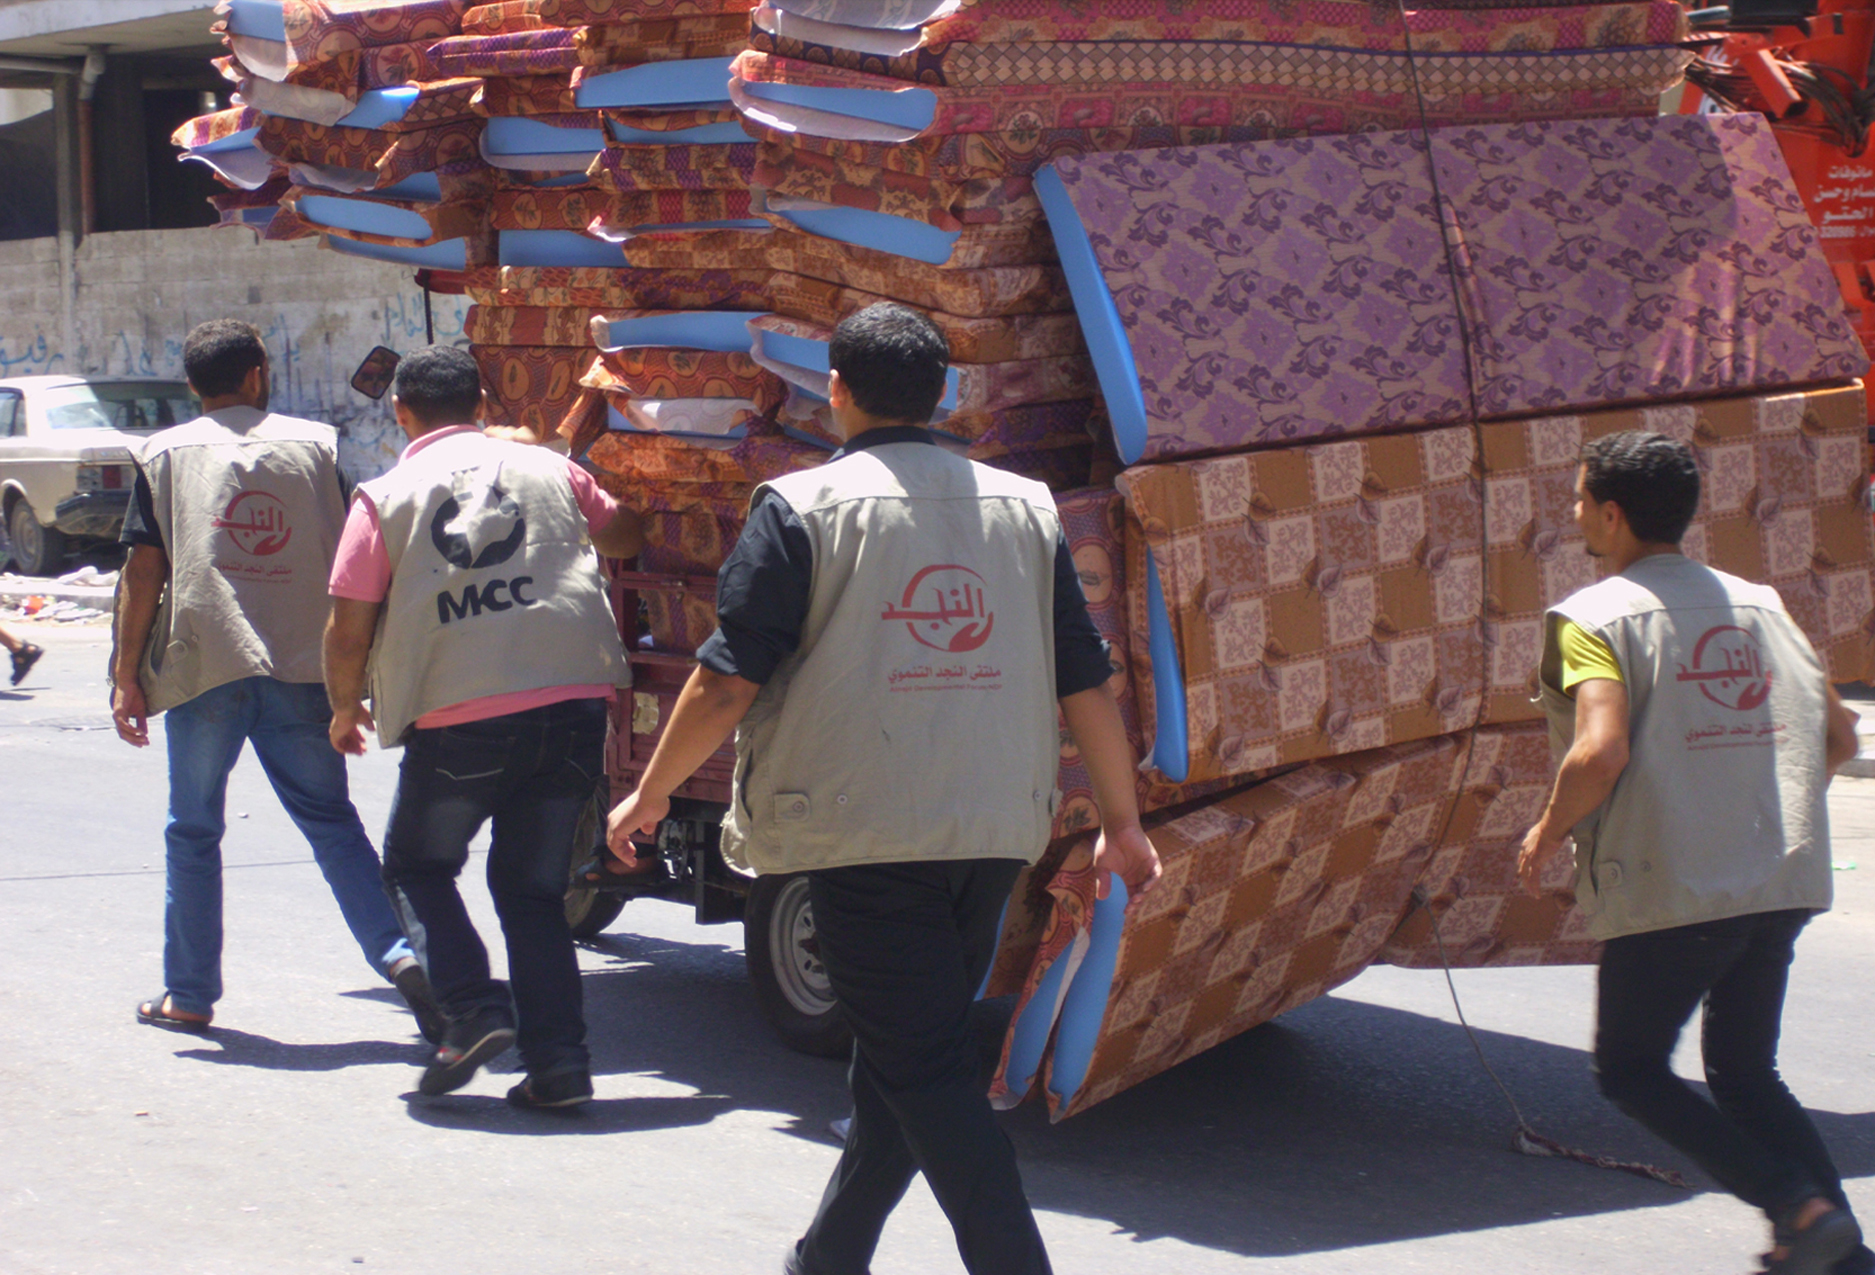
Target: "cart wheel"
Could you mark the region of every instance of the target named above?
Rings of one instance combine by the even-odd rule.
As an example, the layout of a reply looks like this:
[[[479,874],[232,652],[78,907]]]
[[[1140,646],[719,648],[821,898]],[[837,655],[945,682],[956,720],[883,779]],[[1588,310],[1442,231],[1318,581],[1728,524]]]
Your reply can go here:
[[[601,790],[594,795],[575,830],[568,888],[564,898],[564,908],[569,927],[575,939],[589,939],[597,936],[616,920],[629,900],[629,896],[588,888],[577,872],[590,858],[602,835],[609,807],[605,787],[601,784]]]
[[[744,915],[746,964],[762,1010],[782,1042],[796,1051],[822,1057],[845,1057],[851,1052],[852,1035],[841,1015],[818,952],[806,878],[800,875],[766,876],[757,877],[747,898]]]

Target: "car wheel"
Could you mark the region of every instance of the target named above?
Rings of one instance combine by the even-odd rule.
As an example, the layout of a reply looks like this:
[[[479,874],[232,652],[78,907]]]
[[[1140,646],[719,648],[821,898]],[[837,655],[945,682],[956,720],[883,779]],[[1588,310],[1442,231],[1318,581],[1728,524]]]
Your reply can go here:
[[[28,501],[19,499],[11,512],[8,530],[12,542],[14,558],[21,572],[28,575],[48,576],[56,574],[66,558],[66,541],[64,535],[55,528],[40,525]]]
[[[800,1052],[823,1057],[846,1057],[851,1051],[852,1035],[840,1012],[818,951],[806,876],[799,875],[757,877],[747,899],[744,916],[745,961],[762,1011],[783,1043]]]
[[[627,895],[597,891],[586,886],[578,871],[591,858],[592,850],[601,836],[608,807],[605,785],[601,785],[577,825],[573,840],[571,869],[563,906],[570,930],[576,939],[595,938],[617,919],[629,899]]]

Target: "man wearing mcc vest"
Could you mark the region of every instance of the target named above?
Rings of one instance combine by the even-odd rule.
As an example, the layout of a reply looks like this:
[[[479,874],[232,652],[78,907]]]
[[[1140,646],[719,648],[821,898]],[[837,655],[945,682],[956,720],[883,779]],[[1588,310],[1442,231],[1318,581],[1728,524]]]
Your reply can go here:
[[[259,334],[250,324],[220,319],[197,326],[184,341],[183,367],[205,415],[152,436],[143,446],[121,537],[130,548],[117,601],[112,704],[117,733],[134,747],[148,746],[147,716],[166,712],[170,818],[166,828],[165,991],[137,1008],[140,1022],[173,1030],[203,1032],[221,995],[222,907],[221,853],[227,777],[250,740],[275,793],[313,848],[314,856],[366,958],[405,995],[427,1037],[440,1037],[441,1015],[381,886],[379,862],[349,797],[345,763],[325,742],[331,712],[321,680],[319,638],[331,605],[323,587],[346,511],[333,427],[271,413],[268,360]]]
[[[903,307],[879,303],[839,324],[830,346],[832,412],[847,444],[827,465],[758,487],[746,528],[718,576],[719,629],[706,643],[643,778],[608,821],[611,852],[624,859],[632,832],[652,832],[670,808],[669,794],[736,730],[736,779],[722,840],[725,855],[759,873],[807,872],[819,953],[856,1042],[850,1077],[855,1109],[842,1157],[807,1234],[786,1257],[786,1269],[811,1275],[863,1275],[891,1211],[920,1170],[952,1223],[966,1267],[977,1275],[1037,1275],[1050,1269],[1007,1139],[994,1121],[978,1071],[968,1012],[994,953],[1000,914],[1022,865],[1036,860],[1050,833],[1058,758],[1057,703],[1091,773],[1103,821],[1095,866],[1142,894],[1160,874],[1157,856],[1138,824],[1133,758],[1107,683],[1111,673],[1105,646],[1091,623],[1049,491],[1040,484],[950,455],[925,427],[945,391],[948,346],[927,318]]]
[[[1811,917],[1832,904],[1831,859],[1825,792],[1832,774],[1856,752],[1855,717],[1840,703],[1809,643],[1774,590],[1707,568],[1681,555],[1678,546],[1698,506],[1700,480],[1690,448],[1663,435],[1628,431],[1592,441],[1578,475],[1576,517],[1591,554],[1605,558],[1615,573],[1551,609],[1541,666],[1541,699],[1563,758],[1544,816],[1526,837],[1518,866],[1526,889],[1536,893],[1544,865],[1574,832],[1578,902],[1605,948],[1599,971],[1595,1065],[1601,1089],[1618,1107],[1686,1154],[1735,1195],[1764,1211],[1774,1230],[1768,1269],[1776,1275],[1865,1275],[1874,1269],[1827,1149],[1775,1067],[1780,1020],[1795,939]],[[1680,1031],[1703,999],[1702,1050],[1710,1104],[1673,1075],[1669,1062]]]
[[[393,412],[410,441],[393,470],[359,487],[329,580],[334,604],[324,650],[333,748],[361,755],[365,728],[375,725],[382,746],[405,748],[384,846],[384,880],[413,938],[425,947],[431,981],[450,1022],[418,1086],[424,1094],[442,1094],[464,1086],[481,1065],[517,1042],[528,1076],[508,1093],[510,1103],[529,1108],[574,1106],[592,1097],[577,956],[563,908],[576,826],[602,778],[608,702],[631,678],[595,552],[629,558],[643,545],[639,518],[598,488],[587,473],[545,448],[488,436],[476,425],[485,410],[479,370],[465,349],[431,345],[405,356],[393,379]],[[456,882],[476,831],[493,821],[487,880],[506,940],[512,993],[490,975],[487,953],[463,906]]]

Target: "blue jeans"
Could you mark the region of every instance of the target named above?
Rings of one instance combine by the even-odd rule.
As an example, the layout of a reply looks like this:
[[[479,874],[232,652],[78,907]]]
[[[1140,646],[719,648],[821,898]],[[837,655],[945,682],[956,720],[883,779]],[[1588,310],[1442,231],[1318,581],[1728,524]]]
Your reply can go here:
[[[521,1058],[531,1076],[581,1070],[589,1066],[577,956],[564,908],[578,823],[602,777],[607,716],[603,699],[579,699],[453,726],[413,731],[406,746],[384,846],[384,880],[413,940],[425,949],[432,990],[453,1022],[486,1012],[515,1025]],[[491,975],[487,952],[465,909],[457,884],[473,836],[491,819],[493,825],[486,879],[506,942],[512,993]]]
[[[221,852],[228,776],[249,740],[281,804],[310,843],[317,862],[367,960],[382,974],[411,952],[383,890],[378,860],[349,796],[345,760],[327,738],[331,711],[323,685],[252,677],[221,685],[167,711],[166,728],[170,790],[166,845],[165,985],[177,1009],[206,1015],[223,993],[221,970],[223,894]]]

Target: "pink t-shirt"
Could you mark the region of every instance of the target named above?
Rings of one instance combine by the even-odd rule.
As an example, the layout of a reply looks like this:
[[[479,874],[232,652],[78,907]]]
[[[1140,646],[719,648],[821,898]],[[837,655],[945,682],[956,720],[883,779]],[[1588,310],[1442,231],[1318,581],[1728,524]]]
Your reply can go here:
[[[374,501],[360,489],[350,508],[330,575],[328,592],[335,597],[381,604],[388,595],[392,572]],[[481,720],[578,698],[612,698],[616,688],[605,684],[550,687],[471,699],[423,714],[414,724],[422,730]],[[583,470],[569,461],[565,467],[576,501],[591,530],[601,531],[617,513],[618,504]],[[476,429],[466,425],[442,429],[416,439],[405,448],[399,460],[407,459],[435,441]]]

